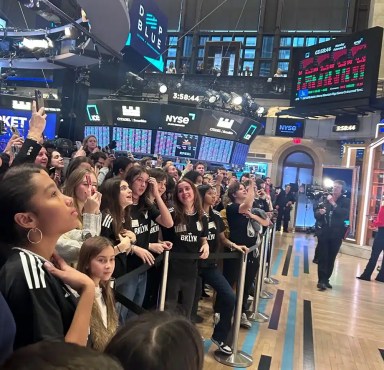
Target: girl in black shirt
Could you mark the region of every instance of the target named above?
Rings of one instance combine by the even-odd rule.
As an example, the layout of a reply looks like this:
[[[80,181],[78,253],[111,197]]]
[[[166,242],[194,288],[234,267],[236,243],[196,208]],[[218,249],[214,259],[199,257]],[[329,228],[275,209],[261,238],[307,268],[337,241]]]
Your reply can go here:
[[[206,259],[209,255],[209,246],[207,241],[208,231],[208,221],[203,209],[198,191],[193,183],[186,179],[182,179],[177,183],[174,194],[174,226],[170,229],[164,230],[164,236],[166,240],[170,240],[173,244],[171,255],[179,253],[201,253],[200,259]],[[178,300],[179,293],[182,292],[182,312],[189,320],[191,313],[195,294],[196,282],[198,270],[197,260],[192,260],[170,259],[167,289],[167,308],[172,310],[176,308]]]
[[[71,198],[62,194],[55,183],[43,169],[30,165],[11,168],[0,184],[0,242],[13,250],[0,272],[0,289],[14,317],[17,328],[14,349],[43,340],[61,340],[85,346],[88,338],[88,331],[95,291],[94,284],[90,278],[67,265],[64,260],[54,253],[56,243],[60,235],[78,226],[78,215]],[[66,285],[76,290],[80,295],[78,302]]]

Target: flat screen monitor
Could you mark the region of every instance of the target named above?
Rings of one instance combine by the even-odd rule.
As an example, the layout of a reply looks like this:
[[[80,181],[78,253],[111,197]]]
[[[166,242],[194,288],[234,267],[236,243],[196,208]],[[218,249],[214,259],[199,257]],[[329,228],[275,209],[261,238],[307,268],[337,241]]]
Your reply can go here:
[[[235,146],[233,151],[231,160],[231,164],[243,166],[245,164],[249,150],[249,145],[240,143],[235,143]]]
[[[286,118],[282,118],[278,117],[276,121],[275,136],[284,137],[302,138],[304,135],[304,131],[305,121],[304,119]]]
[[[293,60],[293,73],[291,105],[296,107],[321,103],[338,102],[352,99],[371,98],[376,96],[383,31],[382,27],[375,27],[365,31],[358,32],[348,36],[331,40],[314,46],[294,49]]]
[[[203,136],[200,144],[199,149],[198,159],[205,161],[221,163],[229,163],[231,154],[233,148],[234,142],[229,140],[220,139]]]
[[[196,151],[198,140],[198,135],[180,133],[176,132],[157,131],[154,154],[159,154],[168,157],[182,157],[186,158],[195,159],[196,157]]]
[[[89,135],[93,135],[97,138],[98,144],[101,148],[103,148],[107,146],[110,142],[110,127],[106,126],[85,126],[84,135],[85,137]]]
[[[11,127],[15,127],[19,132],[21,136],[25,138],[27,136],[29,128],[29,121],[31,118],[31,111],[22,111],[6,109],[0,109],[0,119],[4,124],[4,134],[0,136],[0,150],[4,150],[7,143],[12,136],[12,132]],[[54,113],[47,113],[46,126],[44,133],[45,138],[50,140],[54,139],[56,135],[57,125],[57,115]]]
[[[117,143],[116,150],[121,151],[127,151],[132,153],[136,153],[147,154],[151,153],[152,130],[137,129],[131,128],[113,127],[113,138]]]

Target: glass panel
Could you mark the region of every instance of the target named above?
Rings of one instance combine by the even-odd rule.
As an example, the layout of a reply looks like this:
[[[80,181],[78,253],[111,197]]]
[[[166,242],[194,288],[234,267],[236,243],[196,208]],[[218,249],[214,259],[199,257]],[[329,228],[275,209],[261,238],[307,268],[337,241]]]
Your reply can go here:
[[[169,48],[168,51],[168,57],[170,57],[175,58],[176,56],[177,49],[175,48]]]
[[[319,39],[319,43],[325,42],[330,40],[332,38],[328,37],[320,37]]]
[[[249,67],[252,72],[254,67],[254,62],[252,61],[244,61],[243,64],[243,70],[245,70],[247,66]]]
[[[176,36],[170,36],[169,39],[169,46],[177,46],[178,41],[178,37]]]
[[[183,55],[185,57],[190,57],[192,53],[192,47],[193,37],[191,36],[187,36],[184,38],[184,42]]]
[[[311,157],[306,153],[302,152],[295,152],[291,154],[286,158],[285,162],[290,164],[294,163],[299,164],[313,165],[313,161]]]
[[[219,36],[212,36],[211,39],[211,41],[221,41],[221,37]]]
[[[223,41],[230,42],[232,41],[232,37],[230,36],[225,36],[224,38],[223,36]]]
[[[169,64],[172,63],[173,63],[174,67],[176,65],[176,61],[173,59],[168,59],[166,63],[166,66],[169,67]]]
[[[297,167],[293,167],[285,166],[283,170],[283,177],[281,185],[283,190],[285,186],[286,185],[292,183],[296,183],[297,176],[298,172],[298,168]]]
[[[280,49],[279,52],[279,59],[290,59],[291,50],[289,49]]]
[[[198,51],[198,56],[199,58],[203,58],[204,56],[204,48],[199,48]]]
[[[261,54],[261,58],[272,58],[273,49],[273,45],[274,37],[272,36],[264,36],[263,39],[262,49]]]
[[[244,52],[244,58],[247,59],[254,59],[255,57],[255,49],[245,49]]]
[[[289,69],[289,62],[278,62],[278,68],[284,71],[288,71]]]
[[[235,37],[234,41],[235,39],[235,41],[244,43],[244,37]]]
[[[317,44],[317,38],[315,37],[307,37],[306,42],[306,46],[311,46]]]
[[[292,41],[291,37],[281,37],[280,40],[280,46],[282,46],[286,47],[291,46]]]
[[[267,61],[264,61],[260,62],[259,76],[262,77],[270,77],[271,66],[271,62]]]
[[[296,209],[297,207],[295,226],[301,228],[305,230],[314,226],[316,221],[314,215],[313,209],[315,201],[308,198],[305,192],[306,186],[299,186],[299,192],[297,196],[297,202]],[[299,185],[304,184],[312,184],[312,170],[308,169],[299,169],[299,179],[300,177]],[[309,182],[300,181],[303,174],[307,178],[309,177],[305,175],[301,171],[308,171],[308,175],[310,175],[311,179]]]
[[[199,45],[205,45],[206,42],[209,41],[209,36],[201,36],[199,39]]]
[[[247,37],[246,40],[246,46],[256,46],[256,39],[257,41],[256,37]]]
[[[294,37],[293,42],[293,47],[300,47],[304,46],[304,37]]]

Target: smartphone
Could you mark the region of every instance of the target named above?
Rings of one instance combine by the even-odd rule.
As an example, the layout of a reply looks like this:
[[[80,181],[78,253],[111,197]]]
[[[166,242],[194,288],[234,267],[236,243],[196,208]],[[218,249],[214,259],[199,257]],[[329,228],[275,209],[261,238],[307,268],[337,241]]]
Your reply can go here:
[[[48,170],[49,176],[50,176],[54,174],[56,169],[54,168],[56,167],[53,167],[49,168],[49,172]]]
[[[82,143],[79,141],[75,141],[76,146],[77,150],[80,150],[82,146]]]
[[[11,130],[13,134],[18,136],[19,137],[21,136],[19,131],[16,126],[11,126]]]
[[[35,92],[35,96],[36,106],[37,112],[40,108],[44,107],[44,101],[43,96],[41,92],[41,91],[36,89]]]

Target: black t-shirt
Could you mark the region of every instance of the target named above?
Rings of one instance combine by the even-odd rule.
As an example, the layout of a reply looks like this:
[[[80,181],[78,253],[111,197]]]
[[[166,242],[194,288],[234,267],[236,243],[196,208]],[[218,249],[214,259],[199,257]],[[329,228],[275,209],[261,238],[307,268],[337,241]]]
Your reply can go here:
[[[0,272],[0,289],[14,317],[16,325],[16,336],[14,344],[15,349],[44,340],[63,340],[72,323],[76,308],[76,299],[71,292],[62,282],[47,271],[44,266],[45,259],[29,251],[22,249],[14,249]]]
[[[233,203],[228,205],[226,209],[227,219],[229,227],[230,235],[230,240],[238,245],[244,245],[248,247],[251,247],[256,244],[257,237],[251,238],[247,236],[247,227],[249,219],[248,217],[240,213],[239,214],[239,210],[240,204]]]
[[[220,214],[220,213],[215,210],[210,209],[208,220],[208,235],[207,239],[209,245],[210,253],[216,253],[218,249],[219,245],[219,234],[224,231],[225,227],[224,223]],[[200,260],[200,267],[207,267],[216,266],[217,262],[218,261],[210,259],[208,260]]]
[[[202,245],[201,238],[208,236],[208,221],[207,216],[204,216],[200,222],[197,212],[196,214],[186,216],[186,223],[175,225],[171,228],[167,229],[163,229],[164,240],[172,241],[173,245],[171,250],[171,254],[182,253],[198,253]],[[169,273],[179,276],[190,276],[197,273],[197,260],[189,260],[173,259],[171,258],[169,266]]]
[[[131,223],[131,230],[135,233],[136,237],[136,245],[142,248],[148,249],[150,241],[150,234],[152,223],[160,216],[160,212],[158,208],[152,203],[148,210],[142,211],[139,210],[138,206],[134,205],[130,207]],[[132,258],[128,259],[128,267],[129,271],[137,268],[143,263],[141,259],[135,255],[132,255]]]

